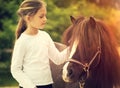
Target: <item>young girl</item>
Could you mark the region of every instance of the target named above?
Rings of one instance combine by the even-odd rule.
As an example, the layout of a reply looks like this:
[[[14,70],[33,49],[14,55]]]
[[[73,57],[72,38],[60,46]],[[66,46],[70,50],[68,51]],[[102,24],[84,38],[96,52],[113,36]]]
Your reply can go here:
[[[51,37],[44,31],[38,29],[43,29],[45,25],[47,20],[46,15],[47,14],[46,7],[46,3],[41,0],[24,0],[21,4],[19,10],[18,9],[18,14],[20,17],[16,32],[16,40],[13,53],[11,65],[11,72],[13,76],[18,82],[20,86],[20,88],[52,88],[53,81],[50,68],[49,59],[50,59],[55,63],[59,65],[60,64],[64,63],[67,59],[66,59],[68,56],[68,52],[69,48],[66,48],[64,51],[60,52],[57,50]]]

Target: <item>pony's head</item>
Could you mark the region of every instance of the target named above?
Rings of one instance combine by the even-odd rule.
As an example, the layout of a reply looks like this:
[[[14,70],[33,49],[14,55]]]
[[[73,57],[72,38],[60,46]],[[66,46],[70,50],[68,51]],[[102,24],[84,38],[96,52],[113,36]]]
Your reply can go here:
[[[71,16],[72,23],[73,23],[64,33],[64,38],[63,38],[66,45],[70,46],[70,54],[68,62],[67,61],[63,68],[63,74],[62,76],[64,81],[69,82],[75,82],[79,81],[81,84],[84,83],[85,83],[84,87],[87,88],[88,88],[89,85],[89,88],[112,88],[114,84],[114,86],[119,85],[120,81],[120,69],[119,71],[120,65],[120,60],[118,52],[116,48],[117,48],[116,40],[111,32],[110,28],[107,26],[101,21],[92,17],[87,18],[83,17],[80,17],[76,19],[75,18]],[[100,87],[97,87],[98,86]]]

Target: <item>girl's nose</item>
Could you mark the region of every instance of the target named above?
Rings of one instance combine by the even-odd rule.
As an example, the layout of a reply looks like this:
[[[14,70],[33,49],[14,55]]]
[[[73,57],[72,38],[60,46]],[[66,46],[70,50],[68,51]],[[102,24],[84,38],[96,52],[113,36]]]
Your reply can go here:
[[[44,22],[48,21],[47,20],[47,17],[44,17]]]

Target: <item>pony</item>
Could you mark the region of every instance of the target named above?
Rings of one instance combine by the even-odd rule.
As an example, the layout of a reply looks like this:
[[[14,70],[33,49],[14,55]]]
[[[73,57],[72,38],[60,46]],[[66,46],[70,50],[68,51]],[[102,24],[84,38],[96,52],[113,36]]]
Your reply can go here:
[[[94,17],[84,17],[82,16],[77,18],[77,19],[72,16],[71,17],[72,25],[66,29],[63,35],[63,40],[66,45],[70,47],[70,53],[68,61],[67,61],[63,67],[62,73],[62,77],[65,82],[79,82],[80,86],[80,88],[120,88],[120,57],[117,48],[118,46],[117,41],[109,26],[106,24],[101,20]]]

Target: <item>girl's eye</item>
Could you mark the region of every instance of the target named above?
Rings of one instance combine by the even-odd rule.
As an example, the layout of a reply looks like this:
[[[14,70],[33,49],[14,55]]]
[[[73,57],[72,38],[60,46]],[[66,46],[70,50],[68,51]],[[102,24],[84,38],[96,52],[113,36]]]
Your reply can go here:
[[[40,16],[40,18],[43,18],[45,16]]]
[[[47,16],[45,15],[42,15],[38,17],[43,18]]]

